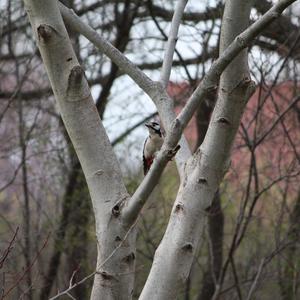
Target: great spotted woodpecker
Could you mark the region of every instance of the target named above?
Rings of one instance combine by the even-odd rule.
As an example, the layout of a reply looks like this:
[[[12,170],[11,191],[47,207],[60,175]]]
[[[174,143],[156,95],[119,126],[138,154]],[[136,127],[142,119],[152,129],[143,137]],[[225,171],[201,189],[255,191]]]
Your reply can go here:
[[[145,124],[149,131],[149,135],[145,141],[143,150],[143,154],[144,174],[146,175],[150,168],[152,164],[155,157],[156,151],[157,153],[160,149],[163,143],[163,137],[160,126],[158,123],[154,122],[150,122]]]

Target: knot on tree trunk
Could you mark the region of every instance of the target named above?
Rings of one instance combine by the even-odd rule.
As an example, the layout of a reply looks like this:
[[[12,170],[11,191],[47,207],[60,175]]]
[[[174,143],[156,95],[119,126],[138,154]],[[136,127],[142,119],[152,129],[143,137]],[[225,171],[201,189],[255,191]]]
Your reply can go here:
[[[90,97],[90,92],[89,88],[85,75],[84,71],[80,65],[75,65],[71,70],[69,74],[68,80],[67,91],[67,100],[72,102],[77,101],[84,100],[89,97]]]
[[[52,33],[56,30],[49,25],[47,24],[40,24],[37,29],[37,32],[39,40],[42,40],[46,42],[49,41],[52,35]]]

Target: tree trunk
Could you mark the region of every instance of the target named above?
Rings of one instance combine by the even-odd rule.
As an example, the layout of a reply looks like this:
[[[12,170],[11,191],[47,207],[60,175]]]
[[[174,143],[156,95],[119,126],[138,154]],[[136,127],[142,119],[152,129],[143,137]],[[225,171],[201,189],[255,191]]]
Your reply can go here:
[[[86,258],[88,242],[87,237],[87,233],[90,216],[92,212],[88,197],[88,193],[79,161],[68,137],[66,132],[65,134],[66,140],[69,145],[69,151],[72,163],[72,168],[67,185],[66,191],[62,201],[63,205],[63,210],[60,219],[60,224],[56,233],[56,237],[54,243],[54,250],[49,265],[49,269],[47,275],[44,279],[43,288],[40,297],[41,300],[49,297],[60,263],[60,257],[63,251],[66,251],[69,271],[68,276],[70,279],[75,269],[77,271],[73,281],[84,277],[87,273],[87,263]],[[132,11],[129,17],[128,14],[129,8],[127,4],[124,8],[121,21],[117,27],[117,32],[115,46],[122,52],[124,52],[129,40],[129,35],[133,20]],[[118,68],[115,64],[111,63],[111,69],[106,81],[102,86],[101,92],[96,102],[96,106],[102,120],[107,103],[107,99],[114,81],[117,77]],[[87,284],[81,284],[74,289],[74,296],[78,299],[83,299],[87,297]],[[78,45],[78,33],[67,27],[72,43],[77,55],[79,55],[78,47],[74,47]],[[67,230],[70,231],[68,243],[65,239]],[[69,7],[72,7],[73,0],[68,3],[63,3]],[[115,17],[117,23],[118,13]]]
[[[201,290],[198,296],[197,300],[206,300],[211,299],[215,291],[215,287],[219,277],[222,266],[223,256],[223,246],[224,224],[224,214],[221,205],[221,199],[219,191],[217,191],[214,197],[211,208],[209,209],[208,216],[208,232],[209,256],[207,260],[207,265],[203,275],[202,285]],[[208,128],[213,107],[216,101],[217,93],[213,93],[208,96],[207,101],[202,102],[197,111],[196,121],[197,131],[197,140],[196,149],[202,144]]]
[[[247,49],[241,52],[258,33],[265,26],[275,19],[292,0],[284,0],[275,5],[273,10],[249,28],[229,45],[240,31],[247,27],[250,8],[250,3],[241,0],[227,1],[228,15],[225,10],[222,33],[220,58],[215,62],[178,117],[174,120],[173,104],[161,83],[152,81],[116,49],[83,24],[74,14],[59,4],[64,17],[91,40],[135,81],[154,101],[157,106],[167,131],[166,139],[149,172],[133,196],[129,197],[121,176],[121,171],[96,109],[82,69],[79,65],[68,38],[56,1],[24,0],[45,66],[66,127],[79,159],[87,181],[94,209],[98,247],[97,269],[91,299],[129,299],[132,295],[134,276],[135,254],[135,223],[142,208],[151,192],[157,183],[167,162],[175,155],[178,149],[177,144],[184,128],[209,90],[215,87],[221,73],[227,67],[221,78],[218,100],[204,141],[191,158],[188,149],[182,149],[177,157],[181,179],[181,183],[166,232],[156,252],[152,268],[140,299],[175,299],[188,276],[194,256],[201,242],[206,215],[209,210],[218,187],[228,167],[231,148],[247,101],[254,90],[254,86],[250,79],[247,62]],[[180,0],[173,19],[179,21],[179,17],[186,1]],[[175,36],[179,23],[172,22]],[[231,61],[239,53],[238,57]]]
[[[79,65],[68,36],[62,19],[56,1],[25,0],[26,9],[50,80],[63,120],[84,172],[91,196],[95,216],[98,247],[97,272],[95,276],[91,299],[129,299],[132,293],[134,279],[135,235],[134,226],[129,232],[120,221],[117,204],[129,197],[123,182],[120,168],[98,114],[82,69]]]
[[[208,229],[209,237],[208,235],[209,243],[210,255],[207,261],[207,268],[204,274],[201,291],[197,299],[200,300],[207,300],[211,299],[214,294],[217,281],[218,281],[220,273],[222,267],[223,257],[223,246],[224,224],[224,216],[221,205],[221,200],[219,192],[217,190],[208,215]]]
[[[188,277],[193,258],[201,242],[205,220],[206,213],[209,209],[216,191],[228,167],[228,162],[231,148],[247,101],[254,90],[254,86],[250,78],[247,62],[247,50],[243,50],[229,65],[222,75],[220,84],[219,95],[204,142],[187,163],[185,169],[184,179],[181,183],[177,197],[171,213],[170,221],[165,234],[155,254],[154,261],[147,281],[140,297],[141,300],[152,299],[176,299],[182,286]],[[251,3],[240,0],[236,1],[226,1],[229,12],[233,6],[239,12],[227,19],[225,15],[223,22],[221,40],[221,53],[232,42],[236,35],[248,26]]]

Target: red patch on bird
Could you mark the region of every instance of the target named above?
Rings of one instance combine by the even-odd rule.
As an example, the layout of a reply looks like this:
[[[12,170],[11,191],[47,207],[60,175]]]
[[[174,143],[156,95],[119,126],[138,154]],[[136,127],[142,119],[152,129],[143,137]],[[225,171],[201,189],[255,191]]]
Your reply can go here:
[[[155,157],[149,157],[151,158],[144,159],[144,174],[146,175],[150,168],[153,162],[154,158]]]

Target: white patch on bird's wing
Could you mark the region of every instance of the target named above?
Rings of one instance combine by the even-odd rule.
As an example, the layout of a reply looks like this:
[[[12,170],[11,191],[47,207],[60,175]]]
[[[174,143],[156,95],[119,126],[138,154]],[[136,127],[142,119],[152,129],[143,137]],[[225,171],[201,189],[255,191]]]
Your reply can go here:
[[[157,151],[159,151],[163,143],[163,138],[156,134],[153,134],[148,137],[145,143],[144,150],[145,157],[148,158],[154,156]]]
[[[153,128],[158,131],[160,131],[160,125],[156,123],[152,123]]]

